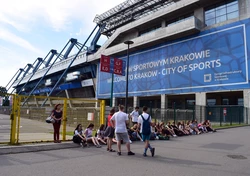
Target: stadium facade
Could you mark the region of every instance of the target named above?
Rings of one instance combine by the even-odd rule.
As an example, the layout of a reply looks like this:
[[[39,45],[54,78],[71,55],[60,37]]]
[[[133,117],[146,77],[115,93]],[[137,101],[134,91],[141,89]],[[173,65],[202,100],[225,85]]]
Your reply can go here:
[[[53,55],[58,56],[57,52],[51,50],[46,60],[40,59],[43,66],[37,67],[28,65],[18,73],[13,85],[17,93],[29,95],[46,95],[106,99],[108,106],[111,95],[111,87],[113,83],[113,105],[124,104],[126,91],[126,76],[115,75],[112,82],[112,73],[100,72],[100,56],[104,55],[122,59],[126,61],[128,52],[130,60],[129,66],[128,103],[130,107],[146,105],[156,108],[172,108],[174,103],[177,108],[186,109],[195,104],[200,106],[215,105],[239,105],[249,108],[250,104],[249,63],[250,49],[250,5],[250,0],[158,0],[152,1],[128,0],[123,3],[100,15],[96,16],[94,20],[99,28],[98,32],[92,41],[90,48],[84,49],[75,56],[67,56],[74,45],[69,46],[62,59],[50,65]],[[108,36],[108,40],[100,47],[96,44],[101,34]],[[128,47],[124,42],[130,40],[134,42],[128,51]],[[70,44],[78,45],[73,39]],[[73,63],[69,65],[73,58]]]

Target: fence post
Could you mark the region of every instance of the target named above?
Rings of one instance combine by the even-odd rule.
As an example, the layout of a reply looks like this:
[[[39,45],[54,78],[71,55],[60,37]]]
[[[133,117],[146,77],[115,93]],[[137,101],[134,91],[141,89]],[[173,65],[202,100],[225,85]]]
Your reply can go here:
[[[17,112],[17,124],[16,139],[16,144],[20,143],[19,142],[20,127],[20,118],[21,114],[20,110],[21,104],[21,97],[19,96],[16,97],[17,103],[17,110],[16,108]]]
[[[150,113],[152,119],[152,101],[150,101]]]
[[[176,103],[174,101],[174,124],[176,121]]]
[[[232,114],[232,107],[230,105],[229,109],[230,113],[230,126],[232,126],[232,119],[233,121]],[[228,112],[228,114],[229,114],[229,113]]]
[[[100,111],[100,124],[104,124],[105,114],[105,100],[101,100],[101,104],[100,102],[101,107],[99,108],[101,108]]]
[[[218,107],[220,108],[220,128],[222,125],[222,114],[223,116],[222,111],[222,107]]]
[[[242,110],[240,106],[238,106],[239,111],[238,109],[239,113],[239,124],[241,124],[241,110]]]
[[[67,140],[66,139],[66,132],[67,118],[67,99],[65,98],[63,102],[63,128],[62,133],[63,141]]]
[[[13,145],[15,144],[16,140],[16,125],[17,109],[17,95],[13,95],[12,111],[10,116],[11,122],[11,127],[10,140],[10,144]]]
[[[193,115],[192,120],[195,120],[195,106],[194,104],[192,109],[193,111]]]

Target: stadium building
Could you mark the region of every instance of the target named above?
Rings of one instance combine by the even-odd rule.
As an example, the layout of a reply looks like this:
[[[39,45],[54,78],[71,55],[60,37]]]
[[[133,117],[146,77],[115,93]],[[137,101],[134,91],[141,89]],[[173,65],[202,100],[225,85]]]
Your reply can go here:
[[[108,106],[111,98],[113,106],[125,103],[126,91],[126,77],[114,74],[112,80],[112,73],[100,72],[100,59],[102,55],[129,61],[128,74],[128,106],[132,107],[146,105],[160,109],[176,108],[181,109],[188,109],[194,106],[240,106],[244,108],[250,108],[250,93],[248,56],[250,55],[250,12],[250,0],[244,0],[127,0],[106,12],[95,17],[94,21],[97,25],[87,40],[82,44],[75,39],[71,39],[60,53],[52,49],[45,58],[38,58],[33,64],[29,64],[24,68],[17,71],[7,88],[14,87],[17,93],[28,95],[40,95],[74,97],[105,99]],[[101,46],[97,44],[101,35],[108,36],[107,41]],[[80,50],[76,55],[69,55],[74,47]],[[244,113],[244,122],[248,122],[248,114]],[[90,47],[86,47],[90,37],[92,39]],[[210,113],[203,109],[201,114]],[[134,43],[129,45],[125,41],[131,41]],[[111,88],[113,84],[113,95],[111,95]]]

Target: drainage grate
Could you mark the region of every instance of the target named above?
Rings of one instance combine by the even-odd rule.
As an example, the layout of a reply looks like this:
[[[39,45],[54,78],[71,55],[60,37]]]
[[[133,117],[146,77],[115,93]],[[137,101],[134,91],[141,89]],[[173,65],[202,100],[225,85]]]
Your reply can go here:
[[[227,157],[234,159],[247,159],[247,157],[240,155],[227,155]]]

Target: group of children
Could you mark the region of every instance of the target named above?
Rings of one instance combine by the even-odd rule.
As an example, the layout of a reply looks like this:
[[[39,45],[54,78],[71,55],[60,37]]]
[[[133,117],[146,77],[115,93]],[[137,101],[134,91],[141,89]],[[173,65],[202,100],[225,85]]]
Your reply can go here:
[[[165,123],[163,122],[155,124],[154,122],[152,126],[153,128],[152,134],[153,132],[155,139],[160,139],[161,137],[165,137],[165,138],[181,136],[192,135],[198,135],[202,133],[206,133],[211,132],[209,133],[215,132],[217,131],[213,129],[209,120],[206,120],[202,123],[198,123],[197,120],[193,120],[191,121],[187,121],[187,123],[184,123],[184,121],[178,122],[177,124],[174,122],[170,123],[169,121],[165,126]]]
[[[93,133],[94,124],[90,123],[84,131],[82,125],[78,124],[74,132],[73,142],[78,143],[84,147],[89,146],[88,143],[92,143],[98,148],[102,147],[101,144],[107,145],[107,151],[112,152],[116,152],[116,151],[112,149],[112,143],[117,143],[117,147],[118,149],[117,154],[121,156],[121,143],[123,140],[126,144],[128,151],[128,155],[134,155],[134,153],[130,151],[130,145],[129,145],[132,141],[139,140],[144,142],[145,146],[143,156],[147,156],[147,149],[150,149],[151,155],[154,156],[155,150],[149,143],[149,140],[153,140],[157,139],[162,140],[167,140],[171,137],[200,134],[202,133],[215,132],[210,123],[208,119],[202,123],[197,123],[197,120],[189,121],[188,120],[186,124],[182,121],[175,124],[175,122],[165,124],[164,122],[158,123],[152,122],[151,117],[147,112],[147,107],[143,106],[143,113],[139,116],[139,107],[136,107],[135,110],[128,115],[123,112],[124,108],[123,106],[119,106],[119,111],[115,113],[115,109],[111,109],[109,115],[107,119],[107,125],[102,124],[97,131],[94,136]],[[132,121],[133,125],[130,129],[125,124],[129,125],[129,119]]]
[[[100,143],[105,144],[106,146],[107,142],[107,138],[104,136],[104,132],[105,126],[103,123],[100,127],[96,133],[96,135],[93,135],[93,132],[94,124],[90,123],[84,131],[81,124],[78,124],[74,132],[73,141],[74,143],[78,143],[82,146],[84,147],[86,146],[90,146],[87,144],[91,142],[98,148],[102,147]]]
[[[107,151],[112,152],[117,152],[111,148],[113,142],[117,143],[117,150],[118,148],[117,154],[121,156],[121,143],[125,141],[128,152],[127,155],[134,155],[134,153],[130,150],[131,136],[127,127],[128,123],[129,125],[129,120],[131,116],[123,112],[125,106],[119,106],[119,111],[115,113],[115,109],[111,109],[110,113],[107,119],[107,126],[105,129],[105,125],[102,124],[96,133],[96,135],[93,135],[94,124],[90,123],[84,131],[82,125],[78,124],[74,132],[73,142],[78,143],[84,147],[89,146],[88,143],[91,142],[98,148],[101,147],[100,143],[107,145]],[[152,124],[150,115],[146,112],[148,107],[143,107],[143,113],[138,117],[137,122],[134,122],[134,130],[132,133],[133,136],[139,137],[141,141],[145,142],[145,146],[143,156],[147,156],[147,150],[149,149],[153,158],[155,152],[155,148],[151,147],[149,142],[151,134],[151,128]]]

